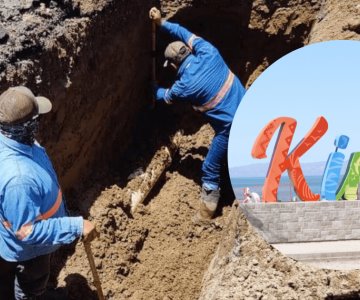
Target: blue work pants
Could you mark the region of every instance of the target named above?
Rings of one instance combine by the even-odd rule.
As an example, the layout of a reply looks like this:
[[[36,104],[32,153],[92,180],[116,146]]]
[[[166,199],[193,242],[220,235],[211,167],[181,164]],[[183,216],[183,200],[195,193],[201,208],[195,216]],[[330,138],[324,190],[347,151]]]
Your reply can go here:
[[[226,160],[228,146],[229,132],[229,128],[218,132],[216,132],[209,149],[208,153],[202,166],[202,173],[203,171],[202,180],[203,188],[210,190],[219,190],[221,168],[223,164]]]

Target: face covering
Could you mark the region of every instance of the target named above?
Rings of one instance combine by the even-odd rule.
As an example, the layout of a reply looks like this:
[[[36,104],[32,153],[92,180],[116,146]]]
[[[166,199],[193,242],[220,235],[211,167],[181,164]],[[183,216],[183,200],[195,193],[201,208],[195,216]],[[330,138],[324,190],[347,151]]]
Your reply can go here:
[[[3,135],[20,143],[22,143],[31,146],[34,144],[35,140],[35,136],[38,131],[39,125],[39,115],[34,115],[31,120],[18,124],[0,124],[0,131]]]

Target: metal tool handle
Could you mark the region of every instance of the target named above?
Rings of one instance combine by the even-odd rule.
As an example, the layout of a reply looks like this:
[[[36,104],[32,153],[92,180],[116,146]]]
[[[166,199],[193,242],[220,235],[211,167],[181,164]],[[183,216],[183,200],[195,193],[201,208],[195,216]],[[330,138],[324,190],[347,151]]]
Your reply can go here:
[[[156,83],[156,24],[154,20],[152,22],[152,33],[151,31],[152,37],[152,71],[151,76],[152,84],[155,85]],[[155,101],[155,96],[153,93],[152,100],[152,107],[156,106],[155,105],[156,99]]]

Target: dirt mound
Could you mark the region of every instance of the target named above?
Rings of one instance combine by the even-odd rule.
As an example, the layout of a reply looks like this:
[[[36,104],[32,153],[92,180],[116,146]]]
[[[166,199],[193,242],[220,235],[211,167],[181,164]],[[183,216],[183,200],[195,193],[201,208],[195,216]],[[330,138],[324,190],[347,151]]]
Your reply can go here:
[[[311,43],[329,40],[343,39],[344,40],[359,40],[360,36],[360,22],[359,18],[360,8],[360,1],[342,1],[340,2],[332,0],[323,1],[322,7],[317,16],[317,22],[315,23],[310,36],[309,42]]]
[[[232,221],[228,228],[227,237],[221,244],[204,278],[204,283],[200,299],[319,299],[358,299],[360,292],[357,287],[360,275],[360,271],[345,272],[317,269],[288,258],[283,255],[264,241],[251,227],[240,210],[234,207]]]
[[[199,165],[204,155],[197,150],[207,147],[213,134],[209,127],[206,126],[196,134],[183,137],[180,146],[181,159],[166,173],[166,177],[152,193],[150,202],[140,205],[134,216],[130,215],[129,202],[130,192],[138,189],[142,182],[141,175],[132,180],[122,189],[116,183],[103,190],[101,186],[95,186],[81,199],[86,212],[86,198],[92,199],[92,194],[101,193],[90,209],[90,216],[99,226],[101,237],[92,244],[97,266],[105,293],[109,299],[196,299],[200,292],[202,275],[206,270],[218,244],[224,224],[225,216],[219,216],[214,223],[205,226],[194,223],[192,218],[195,214],[200,192],[199,186],[189,176],[187,168],[190,163]],[[68,259],[65,266],[60,272],[58,286],[66,287],[70,299],[90,299],[93,294],[89,286],[78,288],[78,277],[72,277],[74,271],[85,278],[91,278],[91,274],[82,245],[78,244],[73,255]]]

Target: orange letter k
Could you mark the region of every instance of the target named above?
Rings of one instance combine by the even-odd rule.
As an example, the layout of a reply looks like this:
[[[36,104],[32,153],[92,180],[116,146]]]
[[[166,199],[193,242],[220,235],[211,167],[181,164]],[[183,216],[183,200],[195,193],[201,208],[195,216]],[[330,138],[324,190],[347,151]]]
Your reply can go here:
[[[261,131],[256,139],[251,152],[253,158],[266,158],[266,150],[276,130],[280,127],[278,137],[267,173],[262,192],[262,199],[266,202],[276,202],[279,183],[282,173],[286,170],[297,194],[302,201],[310,201],[319,200],[320,195],[312,192],[305,179],[300,165],[299,158],[311,148],[326,132],[328,128],[328,124],[325,117],[319,116],[311,129],[288,156],[290,146],[296,127],[297,123],[295,119],[287,117],[280,117],[273,120],[266,125]]]

